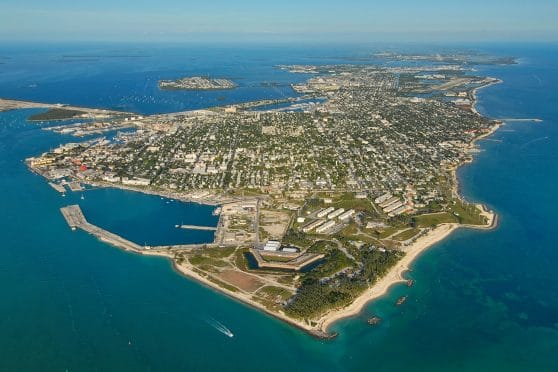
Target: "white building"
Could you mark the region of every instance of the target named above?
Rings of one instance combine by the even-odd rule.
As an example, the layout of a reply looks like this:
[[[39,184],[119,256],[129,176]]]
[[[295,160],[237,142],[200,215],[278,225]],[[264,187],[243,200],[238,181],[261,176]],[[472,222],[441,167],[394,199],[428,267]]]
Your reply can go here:
[[[319,219],[319,220],[314,221],[303,227],[302,231],[305,233],[307,233],[311,231],[321,225],[324,221],[323,219]]]
[[[331,207],[327,207],[329,208],[324,209],[317,213],[317,217],[320,218],[321,218],[327,215],[335,210],[335,208]]]
[[[282,248],[283,253],[284,252],[291,253],[296,253],[300,251],[297,248],[293,247],[286,247]]]
[[[333,220],[331,220],[323,224],[319,227],[316,230],[317,233],[320,234],[325,232],[334,226],[335,226],[336,222]]]
[[[263,250],[266,251],[278,251],[281,247],[281,243],[278,241],[270,240],[264,245]]]
[[[133,179],[128,179],[124,178],[123,177],[122,182],[124,185],[139,186],[147,186],[150,184],[150,180],[148,179],[141,178]]]
[[[333,219],[345,212],[345,210],[344,208],[340,208],[328,214],[327,218],[329,219]]]
[[[378,197],[373,201],[377,204],[378,204],[382,203],[386,201],[392,197],[392,195],[391,193],[387,193]]]
[[[344,220],[348,219],[354,215],[355,214],[355,210],[352,209],[345,212],[339,216],[339,220]]]

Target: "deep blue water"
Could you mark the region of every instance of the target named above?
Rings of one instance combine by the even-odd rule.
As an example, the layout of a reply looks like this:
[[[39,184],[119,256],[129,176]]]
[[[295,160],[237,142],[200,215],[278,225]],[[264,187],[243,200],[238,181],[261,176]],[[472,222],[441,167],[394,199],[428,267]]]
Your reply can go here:
[[[484,151],[459,172],[462,189],[468,199],[486,203],[501,215],[499,229],[488,232],[461,230],[417,259],[409,276],[416,280],[415,287],[396,286],[385,297],[369,305],[361,315],[334,325],[340,336],[333,341],[321,341],[175,274],[167,260],[129,254],[99,242],[85,233],[70,231],[58,209],[80,194],[63,198],[39,177],[28,171],[21,160],[73,139],[44,131],[24,120],[32,111],[0,112],[0,286],[3,295],[0,300],[0,371],[179,370],[351,370],[505,371],[558,370],[558,253],[555,241],[558,170],[558,50],[557,46],[483,45],[478,49],[522,58],[519,65],[480,68],[485,72],[506,82],[480,91],[480,110],[491,117],[542,117],[543,123],[510,123],[480,145]],[[172,92],[169,96],[154,90],[157,77],[171,78],[192,71],[237,79],[248,87],[244,90],[222,92],[228,102],[292,95],[287,86],[276,89],[258,86],[261,81],[295,81],[302,78],[272,69],[278,63],[322,63],[343,61],[342,56],[366,55],[370,49],[356,48],[249,47],[243,48],[205,47],[146,47],[54,46],[37,49],[8,46],[0,49],[0,56],[11,57],[0,68],[0,96],[103,107],[119,107],[145,113],[204,107],[220,102],[212,93]],[[206,239],[173,228],[175,223],[212,222],[211,208],[181,204],[146,195],[112,190],[91,190],[79,201],[91,221],[148,242]],[[209,325],[211,317],[220,321],[236,333],[233,339],[224,336]],[[384,319],[379,327],[371,328],[364,321],[373,313]],[[404,306],[394,307],[394,300],[403,293],[410,296]],[[128,57],[135,52],[143,57]]]
[[[165,245],[191,243],[202,243],[213,242],[215,234],[211,231],[189,230],[179,229],[174,226],[185,224],[207,226],[217,226],[218,217],[211,215],[215,207],[191,203],[183,203],[175,200],[152,195],[147,195],[116,189],[101,188],[86,191],[82,193],[69,194],[67,202],[78,203],[82,209],[88,221],[142,245]],[[83,195],[84,199],[77,197]]]

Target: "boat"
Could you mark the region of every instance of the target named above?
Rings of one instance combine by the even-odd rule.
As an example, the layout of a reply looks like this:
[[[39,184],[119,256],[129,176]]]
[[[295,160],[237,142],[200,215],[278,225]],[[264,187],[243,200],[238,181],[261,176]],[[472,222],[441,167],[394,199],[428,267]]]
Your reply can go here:
[[[234,337],[234,335],[230,329],[220,322],[212,318],[210,318],[205,321],[213,327],[218,331],[230,338]]]
[[[403,304],[407,299],[407,296],[403,296],[401,297],[396,301],[396,305],[398,306]]]
[[[222,210],[222,208],[220,207],[218,207],[214,209],[212,213],[213,216],[217,216],[220,215],[220,214]]]
[[[414,280],[410,279],[406,282],[407,287],[412,287],[414,284]]]
[[[84,200],[85,199],[83,194],[82,196],[81,194],[81,198],[79,199]]]

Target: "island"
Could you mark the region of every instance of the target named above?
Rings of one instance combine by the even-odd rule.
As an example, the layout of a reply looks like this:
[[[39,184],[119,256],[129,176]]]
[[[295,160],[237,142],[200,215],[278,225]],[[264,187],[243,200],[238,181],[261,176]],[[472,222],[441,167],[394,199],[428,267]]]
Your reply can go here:
[[[158,82],[160,90],[219,90],[232,89],[238,86],[231,80],[196,76],[194,77],[186,77],[175,80],[161,80]]]
[[[106,122],[117,127],[131,122],[138,130],[122,132],[110,139],[101,137],[64,145],[26,160],[30,169],[48,179],[52,187],[61,193],[86,183],[97,187],[115,187],[213,205],[219,217],[218,226],[175,226],[179,228],[215,230],[215,239],[212,243],[150,247],[133,243],[89,223],[77,205],[61,210],[72,228],[83,230],[115,246],[141,254],[168,257],[178,272],[319,337],[332,337],[330,327],[336,320],[357,314],[369,301],[383,295],[394,283],[413,283],[405,274],[413,260],[425,250],[459,228],[492,229],[498,222],[495,214],[482,205],[465,201],[458,193],[457,167],[473,160],[477,140],[493,133],[503,122],[481,116],[475,109],[476,91],[501,81],[476,74],[464,56],[421,56],[421,65],[363,63],[320,66],[278,66],[288,71],[310,73],[309,80],[291,87],[302,96],[282,103],[294,106],[267,110],[268,101],[127,119],[117,118]],[[385,60],[416,60],[418,56],[388,55]],[[396,303],[404,307],[405,296]]]

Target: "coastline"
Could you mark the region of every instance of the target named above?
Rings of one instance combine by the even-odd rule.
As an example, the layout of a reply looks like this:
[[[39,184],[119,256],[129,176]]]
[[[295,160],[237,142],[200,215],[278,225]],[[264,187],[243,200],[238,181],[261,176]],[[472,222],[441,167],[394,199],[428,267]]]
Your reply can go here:
[[[423,253],[429,248],[442,241],[458,229],[463,228],[482,230],[492,230],[498,226],[498,218],[496,214],[488,210],[481,204],[477,204],[477,207],[482,210],[481,215],[487,217],[487,225],[469,225],[453,223],[445,223],[437,226],[420,237],[405,249],[405,256],[382,277],[349,305],[341,309],[335,310],[321,317],[318,323],[320,332],[327,333],[332,325],[339,320],[357,315],[362,311],[364,307],[374,300],[385,295],[393,285],[405,282],[404,273],[410,269],[410,265]]]
[[[342,309],[331,312],[322,317],[318,322],[320,330],[327,332],[332,325],[339,320],[357,315],[362,311],[364,307],[372,301],[386,294],[393,285],[405,282],[404,273],[409,270],[409,267],[415,259],[427,249],[437,243],[443,240],[460,226],[457,224],[443,224],[438,226],[412,243],[405,252],[405,256],[393,267],[389,271],[385,276],[381,278],[348,306]]]
[[[145,251],[140,252],[135,252],[143,255],[164,257],[170,260],[173,270],[177,273],[206,287],[215,290],[218,294],[223,294],[232,299],[259,310],[268,315],[285,322],[290,325],[300,329],[317,338],[326,339],[335,337],[325,332],[323,332],[318,328],[310,326],[305,323],[289,317],[280,312],[271,311],[263,305],[251,299],[249,295],[240,291],[236,292],[222,287],[194,271],[194,267],[189,264],[178,264],[171,254],[158,251]]]
[[[386,275],[382,277],[347,306],[329,311],[312,324],[289,317],[280,311],[274,311],[251,299],[251,295],[240,290],[234,291],[225,288],[196,272],[195,267],[189,264],[178,264],[170,251],[133,251],[140,254],[165,257],[171,260],[173,269],[180,274],[241,302],[300,329],[316,337],[325,339],[335,337],[335,335],[328,332],[331,326],[339,320],[359,314],[368,303],[386,294],[394,284],[405,282],[404,274],[417,257],[421,255],[424,251],[449,236],[452,232],[461,227],[480,229],[494,229],[497,225],[497,216],[478,203],[477,206],[487,218],[487,224],[479,226],[465,225],[454,223],[441,224],[430,230],[402,249],[406,255],[390,269]],[[111,187],[138,192],[172,198],[186,202],[192,202],[209,205],[217,205],[243,198],[230,198],[214,195],[205,195],[195,199],[193,194],[184,194],[161,190],[155,190],[117,184],[98,182],[88,183],[93,186],[104,187]],[[503,81],[492,78],[487,84],[474,89],[471,93],[472,99],[471,111],[478,115],[482,116],[476,109],[477,98],[476,91]],[[494,125],[486,132],[475,137],[469,144],[471,148],[475,146],[476,141],[491,135],[504,124],[500,121],[494,121]],[[456,172],[459,167],[473,160],[468,159],[449,170],[452,174],[453,180],[452,188],[455,196],[461,199],[458,190],[458,182]]]
[[[400,283],[405,282],[404,273],[409,270],[409,266],[413,263],[416,258],[429,248],[445,239],[455,231],[460,228],[468,228],[480,230],[489,230],[497,228],[499,220],[498,215],[488,209],[482,204],[477,203],[476,206],[487,219],[487,225],[441,224],[420,237],[405,250],[405,256],[381,278],[373,285],[357,298],[349,305],[343,308],[331,311],[320,318],[318,324],[320,331],[327,334],[331,326],[339,320],[357,315],[372,301],[386,294],[393,285]],[[463,199],[459,192],[459,184],[457,174],[458,168],[473,161],[471,159],[463,162],[450,170],[453,182],[452,189],[453,195],[463,201]],[[504,82],[499,79],[493,79],[488,83],[475,89],[471,92],[472,100],[471,111],[480,116],[483,116],[477,111],[476,106],[478,101],[477,94],[478,90]],[[482,134],[476,137],[470,142],[469,147],[474,148],[477,141],[492,135],[503,125],[503,121],[495,121],[495,123],[488,132]]]
[[[133,113],[122,111],[98,108],[89,108],[77,106],[61,104],[46,103],[14,99],[4,98],[0,98],[0,112],[23,109],[31,109],[35,108],[48,109],[62,109],[83,111],[90,114],[101,115],[133,115]],[[51,121],[57,121],[56,119]]]

